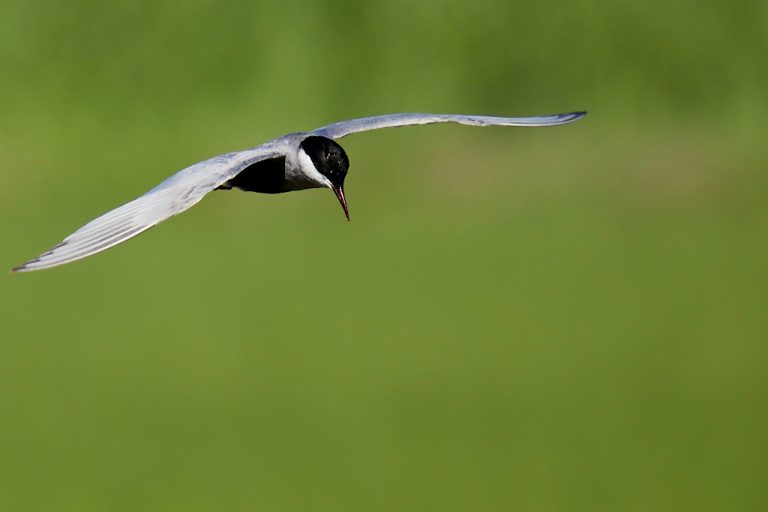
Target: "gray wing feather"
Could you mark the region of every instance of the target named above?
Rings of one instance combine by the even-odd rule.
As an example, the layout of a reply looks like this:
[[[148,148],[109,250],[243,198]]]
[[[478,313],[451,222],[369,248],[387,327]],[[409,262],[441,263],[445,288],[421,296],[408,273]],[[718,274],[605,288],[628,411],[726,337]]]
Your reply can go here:
[[[572,113],[530,117],[505,117],[445,114],[405,113],[377,116],[348,120],[335,123],[316,129],[311,133],[333,139],[338,139],[354,133],[378,129],[414,125],[419,125],[439,123],[454,123],[475,126],[503,126],[522,127],[553,126],[571,123],[585,116],[587,112],[574,112]]]
[[[192,207],[208,193],[235,176],[246,167],[257,162],[282,155],[280,141],[276,140],[253,149],[221,155],[193,165],[175,174],[145,194],[91,221],[66,238],[59,244],[36,258],[17,267],[12,271],[21,272],[50,268],[84,258],[112,247],[133,237],[167,219]]]

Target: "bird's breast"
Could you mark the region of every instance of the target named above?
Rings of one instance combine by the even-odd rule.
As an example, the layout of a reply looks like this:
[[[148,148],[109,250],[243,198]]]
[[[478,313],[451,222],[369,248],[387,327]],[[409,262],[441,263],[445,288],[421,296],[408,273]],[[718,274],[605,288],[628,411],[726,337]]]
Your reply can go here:
[[[242,189],[240,190],[264,193],[279,193],[288,191],[286,180],[286,161],[285,157],[278,157],[270,159],[264,160],[255,163],[247,167],[227,182],[227,186]]]

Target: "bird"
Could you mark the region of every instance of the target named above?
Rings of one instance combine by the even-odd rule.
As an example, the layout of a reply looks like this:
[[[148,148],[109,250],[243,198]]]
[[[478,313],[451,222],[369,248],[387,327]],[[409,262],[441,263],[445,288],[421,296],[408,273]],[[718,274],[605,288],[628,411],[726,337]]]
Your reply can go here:
[[[451,114],[405,113],[381,115],[340,121],[311,131],[291,133],[275,138],[253,148],[219,155],[184,168],[139,197],[90,221],[46,252],[12,269],[12,272],[27,272],[50,268],[76,261],[106,250],[130,239],[165,220],[190,208],[212,191],[234,189],[271,194],[317,188],[327,188],[333,191],[349,221],[349,211],[344,188],[344,183],[349,167],[349,159],[345,151],[336,141],[351,134],[386,128],[443,123],[451,123],[474,126],[538,127],[569,124],[584,117],[587,111],[527,117],[509,117]]]

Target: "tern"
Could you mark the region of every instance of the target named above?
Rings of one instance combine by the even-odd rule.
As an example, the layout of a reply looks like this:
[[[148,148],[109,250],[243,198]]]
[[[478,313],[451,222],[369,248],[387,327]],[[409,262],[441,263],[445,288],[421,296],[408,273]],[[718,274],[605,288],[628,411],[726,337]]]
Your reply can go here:
[[[344,181],[349,168],[349,160],[344,150],[336,141],[350,134],[385,128],[442,123],[452,123],[474,126],[539,127],[568,124],[584,117],[586,112],[571,113],[529,117],[505,117],[470,115],[407,113],[384,115],[341,121],[307,132],[292,133],[271,140],[251,149],[223,154],[200,162],[181,170],[141,196],[89,222],[42,255],[12,269],[15,273],[45,269],[76,261],[108,249],[133,237],[169,218],[190,208],[211,191],[236,189],[265,193],[278,193],[316,188],[328,188],[334,192],[349,221],[349,212],[344,189]]]

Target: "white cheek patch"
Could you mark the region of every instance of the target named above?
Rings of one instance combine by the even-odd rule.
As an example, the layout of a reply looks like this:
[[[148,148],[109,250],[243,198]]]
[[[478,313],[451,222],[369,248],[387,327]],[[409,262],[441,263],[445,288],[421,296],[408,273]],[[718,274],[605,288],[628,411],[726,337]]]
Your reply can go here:
[[[308,154],[300,147],[298,154],[298,162],[301,170],[306,176],[310,180],[324,187],[331,188],[331,183],[329,179],[318,171]]]

